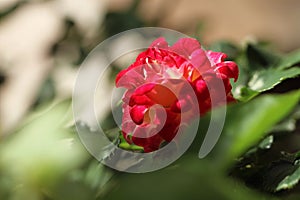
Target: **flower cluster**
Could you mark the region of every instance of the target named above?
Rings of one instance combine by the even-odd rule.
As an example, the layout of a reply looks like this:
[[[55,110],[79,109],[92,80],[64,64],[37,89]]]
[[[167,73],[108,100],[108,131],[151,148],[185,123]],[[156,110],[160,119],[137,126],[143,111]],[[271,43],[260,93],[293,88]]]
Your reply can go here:
[[[212,98],[219,105],[234,101],[231,91],[231,86],[230,79],[237,80],[238,76],[238,67],[233,61],[225,61],[226,54],[219,52],[207,51],[203,50],[197,40],[190,38],[184,38],[180,39],[170,47],[164,38],[157,38],[150,46],[147,50],[139,54],[135,62],[126,69],[120,72],[116,78],[116,87],[123,87],[127,89],[123,97],[123,109],[122,132],[124,137],[128,143],[138,145],[143,147],[145,152],[150,152],[159,149],[162,142],[170,142],[176,135],[180,126],[187,123],[190,119],[204,114],[212,108]],[[220,92],[220,87],[214,87],[214,82],[222,81],[222,92]]]

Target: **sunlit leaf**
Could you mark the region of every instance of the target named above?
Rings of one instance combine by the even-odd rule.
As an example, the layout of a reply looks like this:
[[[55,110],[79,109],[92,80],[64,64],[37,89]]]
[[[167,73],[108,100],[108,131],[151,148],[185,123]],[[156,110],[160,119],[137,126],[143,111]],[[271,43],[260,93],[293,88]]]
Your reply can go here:
[[[287,79],[296,77],[300,75],[300,67],[294,66],[300,62],[300,50],[291,53],[286,55],[281,55],[274,53],[270,50],[262,47],[259,45],[249,44],[245,50],[246,51],[241,53],[235,59],[239,67],[240,71],[239,80],[235,83],[233,83],[233,93],[236,98],[241,101],[247,101],[251,99],[262,92],[270,90],[283,81]]]
[[[248,84],[250,89],[251,89],[258,92],[262,92],[271,89],[275,86],[281,82],[286,79],[295,77],[299,75],[300,75],[300,68],[294,67],[296,68],[292,68],[284,70],[273,69],[273,68],[262,71],[255,72],[252,78],[249,82]]]

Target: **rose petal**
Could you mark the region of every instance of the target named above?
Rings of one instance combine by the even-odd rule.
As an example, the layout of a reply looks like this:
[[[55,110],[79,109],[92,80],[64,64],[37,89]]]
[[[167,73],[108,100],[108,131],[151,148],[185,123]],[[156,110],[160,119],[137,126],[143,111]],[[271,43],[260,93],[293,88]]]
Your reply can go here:
[[[160,136],[161,135],[156,134],[150,137],[143,138],[135,137],[133,134],[132,138],[132,142],[135,144],[144,148],[144,152],[151,152],[159,149],[160,145],[161,144],[163,140]]]
[[[218,71],[220,73],[225,75],[229,78],[234,78],[234,82],[236,82],[239,74],[239,70],[238,69],[237,64],[231,61],[228,61],[220,63],[217,65],[216,71]]]
[[[201,46],[199,42],[195,39],[191,38],[180,38],[171,48],[170,46],[170,51],[172,51],[185,58],[189,60],[192,53],[196,50],[201,48]]]
[[[149,92],[154,89],[154,88],[156,84],[154,83],[148,83],[139,87],[135,90],[134,95],[143,95]]]
[[[164,49],[167,49],[168,48],[168,44],[165,39],[166,38],[161,37],[155,40],[151,43],[150,47],[156,47]]]
[[[215,52],[208,50],[206,53],[208,58],[210,61],[212,66],[217,65],[215,64],[220,63],[224,61],[225,58],[226,60],[227,56],[225,53],[219,52]]]
[[[155,87],[151,92],[147,93],[147,96],[151,99],[156,103],[161,105],[165,107],[168,107],[172,105],[177,99],[175,95],[171,90],[164,86],[160,85],[156,85]]]
[[[138,125],[142,124],[144,119],[144,115],[147,110],[147,107],[146,106],[138,105],[139,106],[134,106],[130,111],[130,115],[133,121]]]
[[[136,94],[132,95],[129,102],[129,106],[140,105],[147,105],[149,106],[154,104],[154,103],[150,98],[145,95],[134,95]]]
[[[167,111],[167,119],[162,129],[158,134],[165,140],[168,142],[172,141],[172,139],[176,136],[180,123],[181,119],[180,114]]]
[[[206,84],[206,80],[205,82],[203,79],[199,79],[195,81],[194,86],[196,90],[196,94],[198,98],[200,101],[201,102],[197,102],[200,104],[208,98],[209,98],[209,91]]]
[[[191,54],[191,63],[193,64],[194,68],[196,68],[200,74],[210,69],[211,65],[208,58],[207,59],[206,53],[201,49],[199,49],[195,51]]]

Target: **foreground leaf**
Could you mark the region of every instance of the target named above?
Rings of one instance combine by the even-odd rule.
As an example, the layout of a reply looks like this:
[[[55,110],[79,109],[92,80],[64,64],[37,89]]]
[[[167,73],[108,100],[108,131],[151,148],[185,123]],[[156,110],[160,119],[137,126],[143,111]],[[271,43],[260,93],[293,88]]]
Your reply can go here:
[[[215,152],[219,158],[221,158],[222,162],[229,164],[244,153],[250,148],[254,146],[267,135],[274,125],[287,116],[298,103],[300,98],[300,90],[282,95],[265,95],[257,98],[247,103],[242,103],[230,106],[227,115],[224,128],[219,142],[215,148]]]
[[[203,199],[225,199],[229,200],[240,199],[248,200],[257,199],[265,199],[266,197],[247,188],[240,184],[236,183],[223,175],[216,171],[214,166],[207,162],[207,160],[200,160],[194,157],[184,157],[173,166],[159,171],[143,174],[120,174],[117,178],[113,180],[111,186],[112,190],[103,195],[101,199],[109,200],[118,199],[136,199],[151,200],[155,199],[176,200],[188,199],[192,200]],[[270,199],[274,198],[268,197]]]
[[[2,176],[4,182],[10,182],[10,195],[12,195],[10,199],[40,199],[42,189],[48,191],[61,181],[67,172],[83,164],[89,157],[84,148],[73,134],[71,134],[69,130],[63,127],[62,123],[66,116],[66,112],[69,107],[69,102],[65,102],[57,105],[53,108],[47,111],[31,120],[17,132],[6,140],[2,141],[0,148],[0,173],[5,174],[5,177]]]

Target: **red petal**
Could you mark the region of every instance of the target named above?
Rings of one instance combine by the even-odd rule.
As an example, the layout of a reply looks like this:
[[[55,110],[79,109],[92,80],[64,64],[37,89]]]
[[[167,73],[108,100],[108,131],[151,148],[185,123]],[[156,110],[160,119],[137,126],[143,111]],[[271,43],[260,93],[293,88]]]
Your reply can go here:
[[[129,102],[129,106],[140,105],[147,105],[149,106],[154,104],[150,98],[145,95],[134,95],[136,94],[132,95]]]
[[[175,113],[168,111],[167,112],[167,119],[162,129],[158,134],[165,140],[169,142],[172,141],[172,140],[176,135],[177,134],[181,119],[181,114]]]
[[[199,101],[200,105],[202,103],[201,101],[203,101],[208,98],[209,98],[209,93],[206,83],[203,79],[197,79],[199,80],[195,81],[194,86],[196,90],[196,94],[200,101],[200,103]]]
[[[134,135],[132,136],[132,140],[135,145],[142,146],[144,148],[144,152],[151,152],[159,149],[160,145],[163,140],[160,136],[160,135],[157,134],[147,138],[134,137]]]
[[[230,61],[226,61],[226,62],[219,63],[217,66],[216,70],[220,73],[225,75],[229,78],[234,78],[235,83],[237,79],[239,74],[239,70],[237,64],[234,62]]]
[[[156,85],[155,83],[148,83],[146,84],[141,86],[135,90],[134,94],[137,95],[142,95],[147,93],[151,91]]]
[[[130,115],[133,121],[138,125],[142,124],[144,119],[144,115],[147,110],[147,107],[145,106],[134,106],[130,111]]]
[[[150,91],[152,92],[147,93],[147,96],[151,99],[156,103],[161,105],[165,107],[170,107],[177,99],[175,94],[168,88],[162,85],[158,85],[158,83],[153,90]]]

